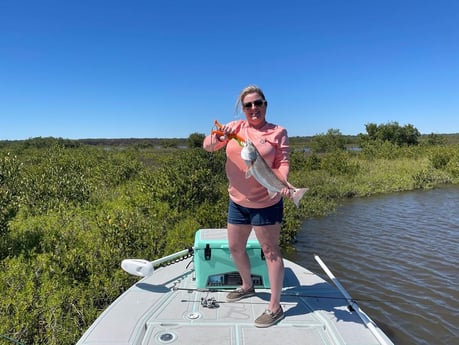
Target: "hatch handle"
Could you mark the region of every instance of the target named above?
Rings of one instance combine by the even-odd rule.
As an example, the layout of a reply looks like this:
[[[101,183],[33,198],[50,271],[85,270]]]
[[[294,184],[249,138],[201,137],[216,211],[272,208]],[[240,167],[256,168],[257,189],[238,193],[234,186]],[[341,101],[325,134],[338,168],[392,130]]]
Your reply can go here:
[[[206,246],[204,250],[204,257],[206,261],[209,261],[211,258],[211,249],[209,244],[206,244]]]

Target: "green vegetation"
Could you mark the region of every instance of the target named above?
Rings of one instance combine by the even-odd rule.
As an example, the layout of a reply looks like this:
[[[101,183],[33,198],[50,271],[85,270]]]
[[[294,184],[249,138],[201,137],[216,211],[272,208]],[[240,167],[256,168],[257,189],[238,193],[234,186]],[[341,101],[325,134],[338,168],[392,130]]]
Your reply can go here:
[[[17,142],[0,142],[0,292],[0,343],[64,345],[74,344],[99,314],[118,296],[137,280],[120,270],[120,261],[125,258],[141,258],[154,259],[192,245],[194,233],[198,228],[226,226],[227,182],[224,172],[224,152],[208,153],[199,148],[203,135],[195,133],[186,140],[166,141],[132,140],[120,142],[112,141],[74,141],[50,138],[38,138]],[[311,189],[302,200],[299,209],[286,200],[282,239],[284,248],[290,244],[305,218],[329,214],[343,198],[369,196],[374,194],[435,187],[443,183],[459,183],[459,143],[451,143],[452,136],[418,136],[414,130],[416,142],[408,135],[406,141],[380,138],[378,130],[401,132],[397,123],[389,126],[371,126],[374,136],[346,138],[336,129],[312,138],[292,138],[291,171],[290,182],[297,186],[307,186]],[[359,146],[361,150],[346,150],[350,146]]]

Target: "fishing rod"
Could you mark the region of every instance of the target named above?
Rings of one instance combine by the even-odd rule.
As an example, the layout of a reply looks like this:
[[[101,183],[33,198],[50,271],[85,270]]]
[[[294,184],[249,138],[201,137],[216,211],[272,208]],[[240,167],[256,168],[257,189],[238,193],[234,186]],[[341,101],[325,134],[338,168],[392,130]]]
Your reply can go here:
[[[348,300],[343,296],[324,296],[311,294],[282,292],[280,296],[289,297],[299,297],[320,299],[341,300]],[[182,288],[174,286],[170,289],[173,291],[183,291],[191,293],[196,292],[208,293],[229,292],[232,290],[230,289],[208,288]],[[394,301],[388,300],[360,298],[353,298],[352,301],[367,302],[390,303],[394,303]],[[403,302],[407,304],[412,304],[409,302]]]
[[[185,291],[191,293],[195,292],[212,293],[225,292],[229,292],[232,290],[231,289],[209,288],[184,288],[173,286],[170,290],[177,291]],[[304,297],[317,298],[330,299],[345,300],[345,298],[344,297],[332,296],[322,296],[305,294],[295,293],[281,293],[281,296],[298,297]]]

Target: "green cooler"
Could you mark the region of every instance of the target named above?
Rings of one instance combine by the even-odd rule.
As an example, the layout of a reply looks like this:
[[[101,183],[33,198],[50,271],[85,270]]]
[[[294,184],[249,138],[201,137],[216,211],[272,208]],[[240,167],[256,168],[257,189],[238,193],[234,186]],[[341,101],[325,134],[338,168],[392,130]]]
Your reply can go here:
[[[236,268],[231,256],[228,245],[226,229],[200,229],[195,233],[194,254],[194,262],[197,288],[232,288],[239,287],[242,283],[241,278]],[[255,287],[259,287],[269,288],[269,281],[265,259],[259,243],[253,231],[252,231],[247,243],[247,251],[251,265],[252,280]]]

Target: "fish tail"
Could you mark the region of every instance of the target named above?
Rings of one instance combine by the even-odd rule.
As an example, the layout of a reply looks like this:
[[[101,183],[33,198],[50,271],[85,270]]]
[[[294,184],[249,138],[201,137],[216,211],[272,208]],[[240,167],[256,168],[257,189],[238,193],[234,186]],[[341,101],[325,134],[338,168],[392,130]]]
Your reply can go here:
[[[291,197],[296,207],[299,207],[299,203],[304,194],[310,189],[308,188],[294,188]]]

